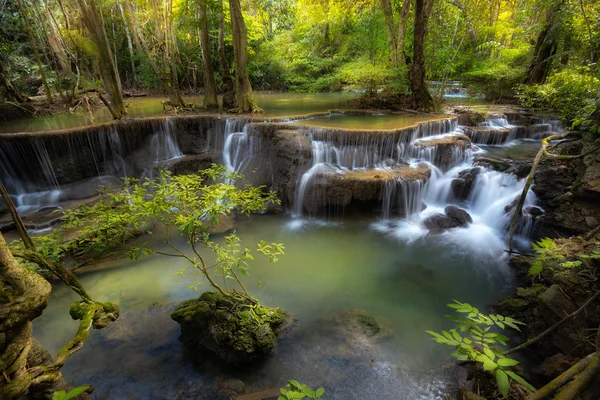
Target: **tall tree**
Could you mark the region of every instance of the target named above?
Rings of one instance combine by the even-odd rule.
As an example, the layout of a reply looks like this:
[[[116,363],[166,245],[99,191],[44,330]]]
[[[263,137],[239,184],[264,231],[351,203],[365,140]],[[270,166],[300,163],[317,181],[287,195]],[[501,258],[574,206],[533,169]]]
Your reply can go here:
[[[200,36],[200,42],[202,51],[203,59],[204,83],[205,92],[204,96],[203,105],[207,108],[218,108],[218,103],[216,90],[216,86],[212,61],[209,37],[207,11],[207,0],[199,0],[199,14]]]
[[[235,99],[233,83],[229,70],[229,65],[225,53],[225,43],[224,38],[225,36],[224,27],[225,29],[224,16],[223,0],[219,0],[218,31],[218,55],[220,67],[220,71],[222,86],[223,97],[222,102],[223,109],[227,110],[235,107]]]
[[[230,111],[239,113],[250,112],[256,113],[264,112],[257,105],[253,97],[252,89],[247,70],[248,44],[247,31],[240,4],[240,0],[229,0],[231,21],[232,25],[233,43],[236,79],[236,107]]]
[[[22,0],[18,0],[17,3],[21,14],[23,18],[24,25],[30,40],[30,44],[34,53],[35,60],[38,66],[39,72],[45,92],[48,103],[53,103],[52,94],[50,88],[48,84],[36,42],[31,26],[28,19],[28,15],[24,6]]]
[[[409,78],[412,101],[412,105],[414,109],[429,111],[433,109],[434,105],[433,99],[429,92],[428,88],[425,81],[425,61],[424,52],[425,40],[429,18],[434,4],[434,0],[415,0],[414,11],[414,31],[413,54],[409,72]]]
[[[551,1],[546,13],[546,21],[537,39],[533,57],[527,73],[526,84],[540,84],[545,82],[549,74],[557,51],[559,40],[559,34],[563,19],[557,17],[565,4],[565,0]]]
[[[104,22],[95,3],[95,0],[77,0],[81,15],[82,20],[89,34],[97,49],[99,61],[99,69],[105,88],[108,93],[110,101],[104,101],[114,119],[119,119],[125,115],[126,111],[124,105],[116,67],[113,54],[107,37]]]

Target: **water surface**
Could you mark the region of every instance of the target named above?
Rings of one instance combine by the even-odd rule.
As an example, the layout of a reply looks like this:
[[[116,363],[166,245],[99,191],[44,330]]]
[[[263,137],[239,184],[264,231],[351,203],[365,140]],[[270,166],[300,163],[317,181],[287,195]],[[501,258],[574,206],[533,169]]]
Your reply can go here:
[[[245,245],[253,248],[259,239],[286,243],[286,255],[275,265],[258,258],[246,280],[251,291],[266,305],[279,306],[295,314],[299,324],[280,342],[278,354],[246,373],[205,364],[194,366],[177,339],[179,328],[168,316],[178,301],[197,296],[188,286],[199,277],[190,271],[176,275],[182,264],[164,256],[148,257],[138,261],[122,260],[121,267],[86,273],[79,278],[95,299],[117,302],[122,310],[121,318],[102,331],[94,331],[82,350],[75,354],[62,370],[65,378],[74,385],[90,383],[97,387],[93,397],[100,399],[133,399],[214,398],[214,378],[223,375],[243,379],[249,391],[283,387],[288,379],[296,379],[315,387],[324,386],[328,399],[440,399],[452,394],[456,377],[448,349],[430,340],[425,329],[439,330],[450,325],[443,317],[449,310],[444,306],[454,298],[482,307],[511,290],[510,274],[502,254],[476,254],[441,235],[419,239],[409,244],[373,229],[376,219],[335,221],[299,220],[286,216],[255,216],[239,219],[237,229]],[[78,297],[59,285],[53,292],[48,309],[34,323],[35,334],[53,354],[70,339],[78,325],[68,317],[68,305]],[[356,308],[364,310],[392,329],[393,337],[376,344],[355,340],[330,324],[342,311]],[[263,288],[256,286],[261,279]]]

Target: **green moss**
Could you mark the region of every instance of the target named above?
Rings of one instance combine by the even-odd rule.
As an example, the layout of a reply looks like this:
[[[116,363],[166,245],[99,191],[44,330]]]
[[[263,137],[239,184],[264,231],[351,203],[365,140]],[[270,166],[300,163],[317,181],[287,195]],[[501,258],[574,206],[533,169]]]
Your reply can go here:
[[[211,336],[215,345],[208,348],[226,362],[238,365],[247,364],[270,355],[275,351],[277,342],[274,328],[282,324],[286,315],[284,311],[278,308],[269,308],[247,301],[237,301],[231,297],[215,292],[208,292],[203,294],[197,299],[188,300],[180,304],[173,312],[171,318],[180,323],[182,328],[182,339],[189,347],[208,346],[204,341],[198,339]]]
[[[517,288],[517,296],[522,298],[537,297],[547,289],[547,287],[542,284],[535,284],[532,286],[527,288],[523,288],[521,287]]]
[[[377,334],[381,330],[380,326],[376,320],[376,319],[370,316],[365,314],[360,314],[362,315],[358,315],[357,321],[359,322],[360,326],[364,333],[371,336]]]

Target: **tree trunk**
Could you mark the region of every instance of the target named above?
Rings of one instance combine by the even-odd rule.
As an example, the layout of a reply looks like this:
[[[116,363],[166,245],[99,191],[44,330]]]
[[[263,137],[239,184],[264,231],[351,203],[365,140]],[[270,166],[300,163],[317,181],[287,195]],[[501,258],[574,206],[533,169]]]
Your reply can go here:
[[[434,0],[415,0],[414,19],[414,47],[412,61],[409,73],[410,86],[413,108],[417,110],[429,111],[433,109],[434,104],[425,81],[425,66],[424,49],[428,20],[433,6]]]
[[[117,4],[119,8],[123,22],[127,38],[127,42],[130,59],[130,65],[132,74],[132,78],[131,82],[133,86],[137,86],[137,80],[135,64],[135,59],[133,45],[133,41],[132,36],[130,31],[129,22],[127,17],[123,6],[121,2],[117,0]]]
[[[556,18],[556,14],[561,10],[564,4],[564,0],[560,0],[551,5],[546,14],[546,22],[537,39],[533,57],[529,67],[527,77],[524,84],[541,84],[545,82],[549,74],[553,63],[553,59],[557,51],[558,45],[559,33],[561,25],[561,18]]]
[[[220,67],[220,72],[222,84],[223,97],[222,104],[223,109],[226,110],[231,109],[235,107],[235,99],[233,83],[229,70],[228,62],[225,56],[224,31],[224,19],[223,0],[219,0],[218,38],[218,55]]]
[[[29,37],[32,48],[39,71],[42,82],[45,92],[48,103],[53,103],[52,94],[50,88],[47,81],[41,60],[34,36],[28,18],[27,13],[23,5],[22,0],[18,0],[17,4],[23,19],[26,30]]]
[[[406,64],[410,64],[405,55],[405,40],[407,28],[407,23],[410,11],[412,0],[404,0],[400,13],[398,28],[398,41],[397,45],[398,57],[398,65],[399,67]]]
[[[214,77],[214,73],[210,48],[208,20],[207,15],[207,0],[199,0],[199,10],[200,42],[202,50],[203,60],[204,83],[205,91],[203,105],[209,108],[218,108],[218,103],[216,89],[216,85]]]
[[[247,48],[248,44],[247,37],[247,32],[241,9],[240,0],[229,0],[232,25],[234,55],[236,78],[236,108],[230,111],[239,113],[252,112],[263,112],[256,104],[253,97],[252,90],[248,75],[247,66]]]
[[[398,45],[398,40],[397,35],[398,33],[394,19],[393,9],[391,5],[390,0],[381,0],[381,3],[388,33],[388,37],[390,49],[390,59],[396,66],[399,62]]]
[[[98,51],[100,73],[106,90],[110,99],[110,107],[108,107],[114,119],[119,119],[126,114],[117,72],[113,56],[104,26],[104,23],[96,7],[95,0],[81,0],[77,0],[83,22],[87,29],[90,35],[90,39],[95,43]]]

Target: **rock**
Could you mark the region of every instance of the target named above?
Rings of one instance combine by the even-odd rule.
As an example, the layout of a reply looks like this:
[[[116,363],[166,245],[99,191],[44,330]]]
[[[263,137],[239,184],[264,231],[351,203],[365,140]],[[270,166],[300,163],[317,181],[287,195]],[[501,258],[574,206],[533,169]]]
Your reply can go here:
[[[451,205],[445,208],[445,214],[449,217],[459,222],[459,226],[464,226],[468,224],[473,222],[471,217],[468,212],[455,206]]]
[[[544,210],[539,207],[535,206],[529,206],[523,208],[523,212],[528,215],[532,217],[537,218],[545,215],[545,214]]]
[[[547,358],[540,364],[532,369],[533,373],[537,375],[546,382],[555,378],[575,364],[577,360],[573,357],[567,356],[561,353],[559,353]]]
[[[496,171],[505,172],[511,169],[512,165],[508,162],[497,158],[477,156],[474,159],[475,164],[490,168]]]
[[[440,137],[426,138],[420,139],[414,142],[415,149],[418,153],[422,149],[434,149],[434,155],[432,160],[430,160],[434,165],[445,170],[455,166],[464,161],[467,154],[470,154],[471,142],[467,136],[462,134],[455,134],[451,135],[445,135]]]
[[[481,171],[480,166],[475,168],[471,168],[460,172],[457,178],[452,181],[451,188],[452,193],[455,199],[460,200],[466,200],[469,196],[472,190],[474,182]]]
[[[594,228],[598,226],[599,224],[598,220],[596,217],[590,216],[586,216],[585,218],[585,222],[588,227],[590,228]]]
[[[466,226],[467,224],[472,223],[472,218],[466,211],[452,205],[445,208],[445,214],[435,214],[426,219],[423,223],[427,229],[434,233],[438,233],[442,231],[458,227]]]
[[[443,214],[436,214],[432,216],[423,221],[423,223],[427,229],[433,233],[436,233],[461,226],[459,222]]]
[[[217,224],[210,228],[209,233],[212,234],[220,234],[229,232],[234,230],[235,226],[236,217],[234,213],[224,214],[219,215],[219,221]]]
[[[238,301],[216,292],[205,292],[198,298],[185,301],[178,306],[171,314],[171,318],[181,324],[181,335],[180,339],[189,350],[200,355],[206,350],[215,355],[224,362],[240,367],[245,366],[267,357],[276,351],[277,343],[276,334],[285,321],[286,313],[279,308],[269,308],[256,304],[252,310],[246,307],[252,305],[249,300]]]
[[[431,170],[423,164],[415,168],[408,167],[392,168],[388,170],[356,170],[346,171],[342,173],[334,169],[327,169],[316,173],[307,184],[303,204],[305,210],[312,214],[317,213],[331,206],[342,207],[352,206],[361,211],[365,209],[370,211],[379,206],[388,186],[394,184],[396,193],[393,200],[394,206],[401,208],[405,204],[401,200],[403,196],[408,196],[412,194],[403,192],[424,185],[430,177]],[[390,211],[406,214],[407,210],[399,209]]]

